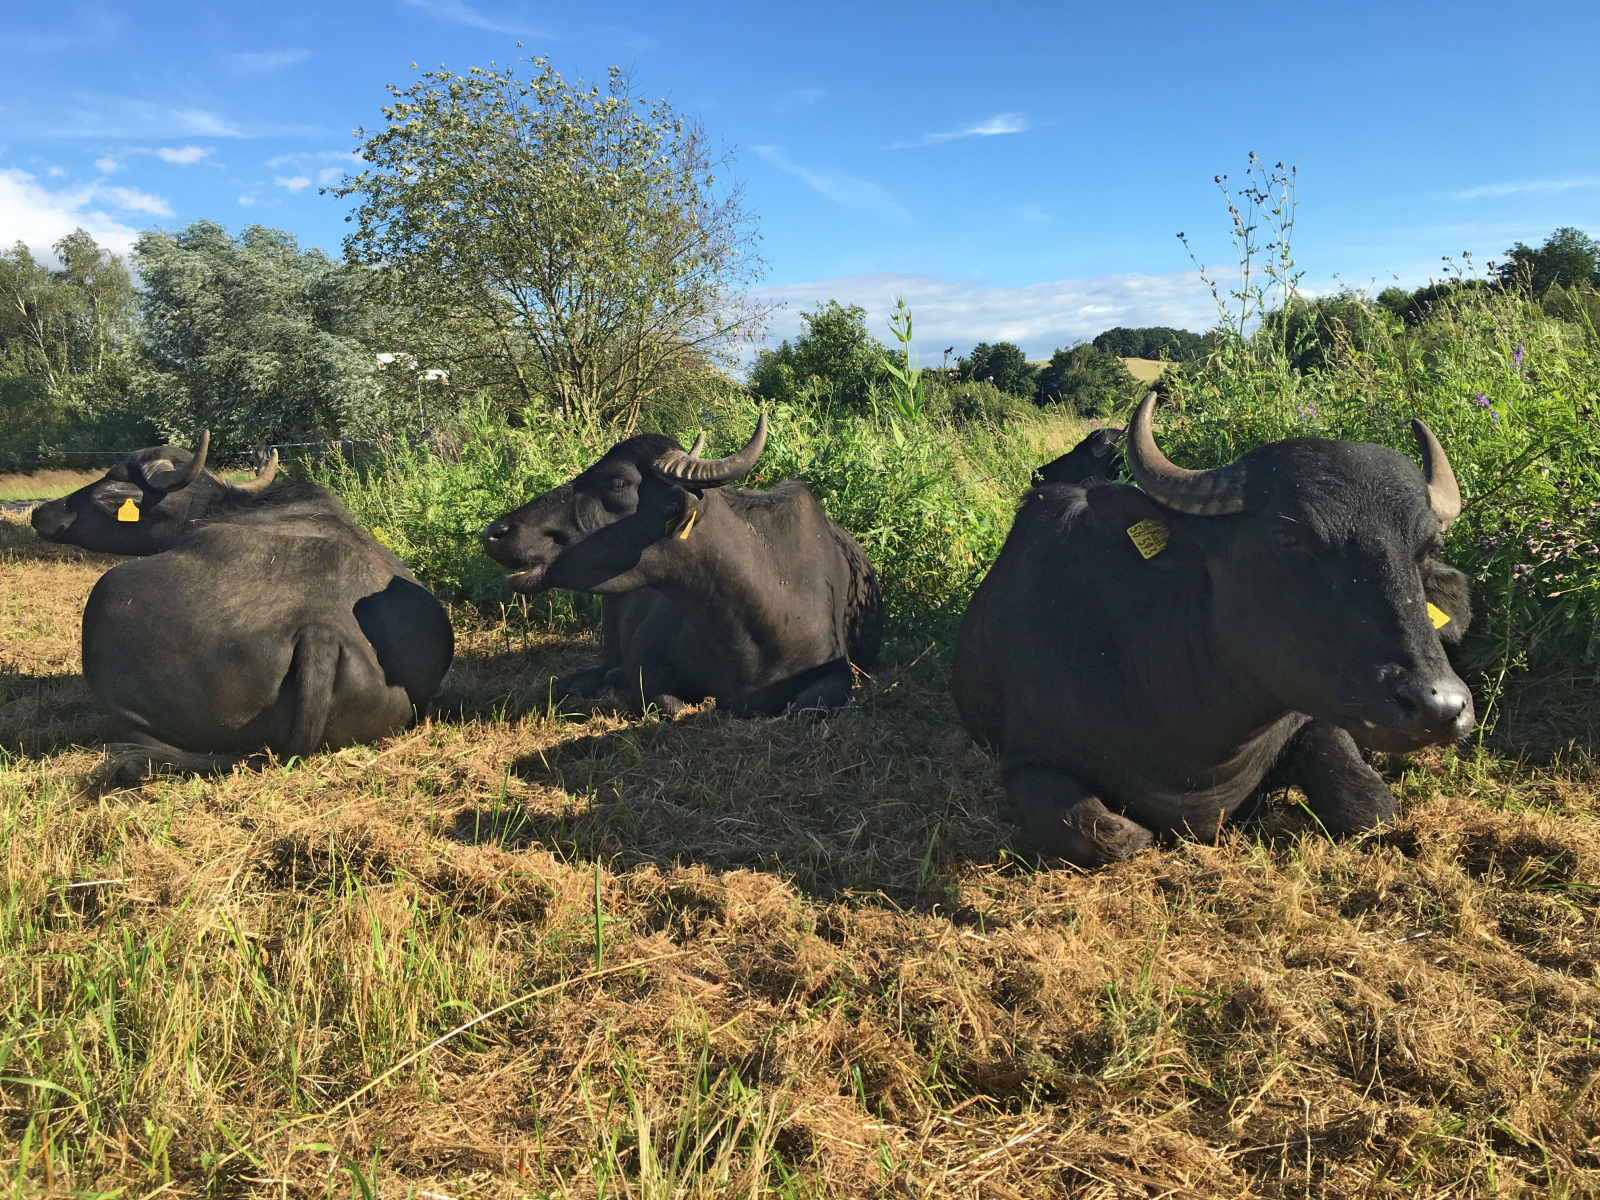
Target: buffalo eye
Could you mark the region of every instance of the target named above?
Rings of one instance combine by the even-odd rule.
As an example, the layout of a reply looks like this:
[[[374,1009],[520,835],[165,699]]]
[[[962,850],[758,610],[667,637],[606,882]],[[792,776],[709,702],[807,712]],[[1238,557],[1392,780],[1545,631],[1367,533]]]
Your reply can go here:
[[[626,490],[631,486],[631,481],[625,477],[618,477],[611,479],[609,486],[613,492],[621,492]]]
[[[1300,543],[1298,537],[1292,533],[1282,530],[1272,532],[1272,541],[1275,546],[1285,548],[1297,547]]]

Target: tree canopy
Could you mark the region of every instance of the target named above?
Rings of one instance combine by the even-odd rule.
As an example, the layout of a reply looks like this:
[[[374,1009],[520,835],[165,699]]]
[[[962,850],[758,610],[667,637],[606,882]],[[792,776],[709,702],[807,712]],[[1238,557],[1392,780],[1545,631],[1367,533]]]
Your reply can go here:
[[[1100,350],[1093,344],[1081,343],[1073,347],[1057,349],[1046,367],[1038,372],[1038,403],[1057,403],[1084,415],[1100,415],[1112,411],[1116,405],[1132,397],[1139,384],[1115,356]]]
[[[404,347],[425,362],[446,364],[457,383],[486,388],[510,407],[548,401],[574,412],[631,423],[643,401],[718,362],[732,363],[739,341],[758,327],[763,312],[746,298],[761,269],[752,219],[745,211],[728,154],[715,152],[701,127],[675,114],[665,100],[648,104],[631,94],[625,74],[613,67],[605,87],[566,82],[543,58],[533,58],[530,78],[519,79],[513,69],[424,72],[410,88],[392,87],[386,127],[364,139],[359,153],[368,165],[334,192],[360,201],[344,248],[350,260],[375,267],[391,290]]]
[[[1208,344],[1202,335],[1185,330],[1166,327],[1148,327],[1138,328],[1116,327],[1102,333],[1093,339],[1093,346],[1103,353],[1125,358],[1130,357],[1180,362],[1189,361],[1205,356]]]
[[[371,436],[388,429],[396,415],[382,407],[373,350],[368,341],[363,272],[334,263],[318,249],[301,251],[293,235],[254,224],[234,238],[215,222],[197,221],[174,234],[154,230],[141,235],[133,252],[145,287],[143,356],[135,387],[163,436],[187,442],[209,427],[218,457],[236,455],[253,444],[311,436]]]
[[[1028,362],[1023,351],[1013,343],[1003,341],[993,344],[979,342],[968,355],[958,360],[959,376],[965,381],[990,381],[1000,391],[1024,400],[1032,400],[1035,394],[1037,369]]]
[[[749,378],[750,388],[760,397],[788,403],[809,396],[856,408],[866,407],[883,379],[883,360],[896,356],[867,331],[865,309],[831,300],[808,313],[800,313],[802,331],[793,343],[785,339],[778,347],[761,350],[752,366]]]
[[[1537,250],[1519,241],[1506,251],[1507,261],[1497,269],[1497,276],[1503,284],[1526,286],[1534,297],[1541,298],[1553,287],[1600,286],[1600,243],[1575,227],[1565,226],[1556,229]]]

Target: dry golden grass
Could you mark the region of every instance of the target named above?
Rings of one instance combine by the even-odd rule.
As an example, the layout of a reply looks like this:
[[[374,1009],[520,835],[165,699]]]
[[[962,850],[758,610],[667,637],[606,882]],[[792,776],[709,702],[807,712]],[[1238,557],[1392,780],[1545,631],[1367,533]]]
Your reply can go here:
[[[1268,830],[1226,831],[1220,846],[1182,842],[1098,873],[1035,869],[1019,857],[992,766],[955,725],[939,647],[897,645],[851,709],[824,720],[738,721],[704,708],[670,721],[548,711],[538,681],[595,651],[591,640],[458,614],[461,657],[446,685],[456,711],[390,741],[226,779],[159,779],[134,792],[92,793],[98,719],[74,676],[72,614],[103,562],[32,551],[16,536],[7,542],[0,644],[9,671],[0,742],[30,751],[0,767],[0,986],[1,1166],[17,1195],[61,1191],[287,1196],[852,1196],[1111,1197],[1594,1194],[1600,1181],[1600,838],[1594,773],[1584,764],[1520,772],[1490,758],[1439,751],[1388,764],[1402,802],[1399,824],[1383,836],[1330,845],[1281,809]],[[503,1008],[419,1056],[436,1038]]]
[[[1131,357],[1118,359],[1132,376],[1140,383],[1149,384],[1160,378],[1160,376],[1174,364],[1165,361]]]

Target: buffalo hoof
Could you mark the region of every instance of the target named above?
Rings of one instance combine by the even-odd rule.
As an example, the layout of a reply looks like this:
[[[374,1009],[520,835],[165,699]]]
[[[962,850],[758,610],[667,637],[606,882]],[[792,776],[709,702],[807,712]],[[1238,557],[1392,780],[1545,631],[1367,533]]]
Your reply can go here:
[[[668,694],[660,694],[649,699],[649,705],[657,710],[658,714],[665,718],[675,717],[691,706],[679,697]]]
[[[1084,868],[1093,868],[1128,859],[1154,844],[1154,834],[1148,829],[1127,818],[1106,808],[1097,798],[1089,797],[1062,811],[1058,809],[1051,815],[1024,810],[1024,827],[1042,851]]]
[[[607,689],[609,681],[607,669],[602,666],[574,672],[555,681],[552,691],[552,697],[594,698],[602,695]]]
[[[136,788],[146,781],[160,774],[196,775],[223,774],[240,764],[250,762],[252,756],[190,753],[165,746],[134,742],[130,743],[109,743],[104,746],[105,760],[95,777],[95,784],[102,790],[116,790]]]

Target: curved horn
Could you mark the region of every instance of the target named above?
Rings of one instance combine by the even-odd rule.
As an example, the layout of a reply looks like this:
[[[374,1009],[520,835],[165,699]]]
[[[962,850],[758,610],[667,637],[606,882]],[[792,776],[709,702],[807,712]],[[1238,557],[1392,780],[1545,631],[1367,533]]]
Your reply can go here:
[[[698,459],[704,447],[705,441],[705,436],[703,432],[698,434],[694,442],[686,454],[689,459]]]
[[[233,492],[256,493],[264,491],[273,480],[279,465],[279,457],[277,447],[272,447],[269,452],[266,462],[253,479],[244,483],[233,485]]]
[[[1153,499],[1164,506],[1195,515],[1219,515],[1237,512],[1243,508],[1244,470],[1236,464],[1200,471],[1181,468],[1170,462],[1155,445],[1151,430],[1151,420],[1157,394],[1151,390],[1136,409],[1127,431],[1125,454],[1127,464],[1136,482]]]
[[[695,459],[680,449],[668,450],[658,457],[652,465],[658,474],[666,481],[694,486],[719,486],[737,479],[748,473],[754,466],[764,447],[768,426],[766,414],[762,413],[752,437],[744,448],[732,455],[721,459]]]
[[[1462,501],[1459,487],[1446,454],[1441,444],[1425,423],[1414,417],[1411,424],[1421,458],[1431,507],[1438,521],[1440,534],[1445,533],[1459,516],[1462,508]]]
[[[175,479],[157,484],[151,481],[151,486],[157,490],[168,493],[187,487],[199,477],[204,468],[209,448],[209,429],[203,431],[189,463],[177,474]]]

